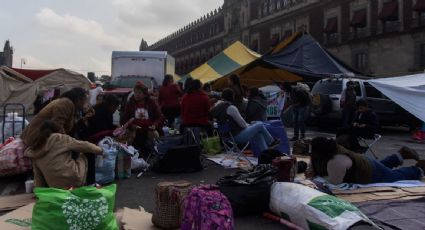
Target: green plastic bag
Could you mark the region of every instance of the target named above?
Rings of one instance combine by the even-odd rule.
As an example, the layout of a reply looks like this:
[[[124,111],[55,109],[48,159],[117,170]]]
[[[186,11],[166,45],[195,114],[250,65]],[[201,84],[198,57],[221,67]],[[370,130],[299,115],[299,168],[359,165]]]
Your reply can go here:
[[[79,188],[74,190],[64,190],[52,188],[36,188],[34,192],[37,198],[37,201],[34,207],[32,215],[32,230],[48,230],[52,229],[59,230],[118,230],[118,226],[113,212],[115,203],[116,184],[99,189],[92,186]]]
[[[221,148],[220,137],[217,135],[212,136],[214,137],[207,137],[207,136],[202,139],[201,140],[201,144],[206,154],[211,155],[215,155],[221,153]]]

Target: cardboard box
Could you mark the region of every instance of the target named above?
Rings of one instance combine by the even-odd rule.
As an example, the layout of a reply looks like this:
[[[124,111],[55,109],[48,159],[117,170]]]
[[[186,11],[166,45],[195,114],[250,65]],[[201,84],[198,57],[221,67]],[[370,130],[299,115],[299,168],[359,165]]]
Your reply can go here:
[[[0,217],[0,229],[3,230],[30,230],[32,214],[32,211],[35,203],[31,203],[31,204],[25,206],[17,209],[5,215]]]

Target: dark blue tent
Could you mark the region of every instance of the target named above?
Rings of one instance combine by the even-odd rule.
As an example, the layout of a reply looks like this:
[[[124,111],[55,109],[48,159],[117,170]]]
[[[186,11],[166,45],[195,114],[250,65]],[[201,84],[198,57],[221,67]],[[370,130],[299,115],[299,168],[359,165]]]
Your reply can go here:
[[[285,45],[279,46],[280,44],[270,52],[262,57],[262,60],[276,67],[304,77],[328,77],[332,75],[337,75],[352,76],[356,74],[361,74],[361,73],[353,69],[332,55],[325,49],[311,36],[307,34],[297,34],[291,42]]]

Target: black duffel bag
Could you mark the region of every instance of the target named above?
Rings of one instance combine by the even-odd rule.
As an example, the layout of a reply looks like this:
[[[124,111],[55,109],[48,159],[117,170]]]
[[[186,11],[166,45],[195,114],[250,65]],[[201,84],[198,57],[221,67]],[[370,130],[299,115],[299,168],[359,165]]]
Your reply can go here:
[[[152,170],[156,172],[165,173],[186,173],[199,171],[203,169],[201,161],[201,149],[199,144],[197,144],[193,134],[190,130],[185,133],[180,135],[176,135],[160,138],[157,144],[157,151],[153,164]]]
[[[234,216],[241,216],[255,214],[259,214],[267,210],[269,206],[271,185],[275,182],[275,176],[278,169],[271,165],[258,165],[253,170],[247,171],[240,171],[230,176],[222,177],[217,183],[221,192],[229,199],[233,210]]]

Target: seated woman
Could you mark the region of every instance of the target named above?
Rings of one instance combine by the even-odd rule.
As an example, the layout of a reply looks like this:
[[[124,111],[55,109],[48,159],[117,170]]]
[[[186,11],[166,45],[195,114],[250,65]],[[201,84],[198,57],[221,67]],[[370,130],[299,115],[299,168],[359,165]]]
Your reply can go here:
[[[273,148],[278,146],[281,140],[277,139],[274,139],[267,130],[264,126],[263,123],[259,122],[249,125],[246,122],[242,117],[235,105],[233,105],[234,95],[233,90],[229,88],[223,90],[222,96],[223,101],[220,101],[212,108],[211,113],[217,120],[220,125],[229,121],[231,132],[235,139],[236,143],[245,143],[249,141],[254,140],[258,143],[259,147],[259,151],[263,151],[269,148]]]
[[[124,111],[122,122],[125,123],[134,117],[132,124],[137,127],[137,131],[135,140],[133,144],[137,149],[143,152],[150,151],[153,146],[151,142],[152,140],[154,131],[161,132],[165,120],[156,102],[151,99],[148,92],[148,88],[141,82],[137,82],[133,90],[134,94],[129,100],[126,104]]]
[[[364,155],[352,152],[337,144],[333,139],[329,139],[322,137],[315,137],[311,143],[311,167],[308,177],[319,176],[324,178],[329,182],[333,184],[350,183],[364,184],[373,183],[394,182],[402,180],[419,180],[424,174],[425,164],[425,160],[419,160],[418,154],[413,150],[403,146],[398,152],[380,161],[369,158]],[[402,165],[404,159],[412,159],[418,161],[417,166],[396,168]]]
[[[205,92],[201,90],[202,84],[199,80],[193,80],[190,84],[187,93],[183,97],[181,102],[182,122],[180,129],[181,133],[185,127],[199,127],[204,129],[210,136],[212,133],[212,127],[209,119],[210,101],[209,97]]]
[[[351,127],[339,130],[337,134],[337,142],[347,148],[353,151],[361,151],[361,147],[357,139],[360,137],[367,139],[373,139],[374,135],[379,132],[379,121],[377,115],[371,110],[368,107],[367,100],[361,99],[356,102],[356,106],[357,110]]]
[[[249,90],[249,94],[247,107],[245,112],[246,120],[249,124],[250,123],[254,121],[267,121],[267,117],[266,113],[267,107],[267,100],[263,93],[257,88],[252,88]]]
[[[61,127],[53,121],[45,120],[40,127],[38,134],[34,139],[33,144],[29,146],[25,152],[26,157],[32,158],[34,174],[34,182],[36,187],[51,187],[63,189],[73,187],[80,187],[85,185],[86,181],[86,177],[88,169],[88,165],[86,157],[83,153],[102,154],[102,148],[88,142],[77,140],[68,135],[60,133]],[[77,156],[72,154],[77,152]]]
[[[120,104],[119,99],[115,95],[107,94],[102,97],[102,102],[94,106],[94,115],[87,120],[87,126],[83,130],[81,135],[83,139],[87,140],[93,143],[97,143],[101,139],[104,137],[112,134],[113,130],[117,128],[117,126],[113,124],[113,116]]]

